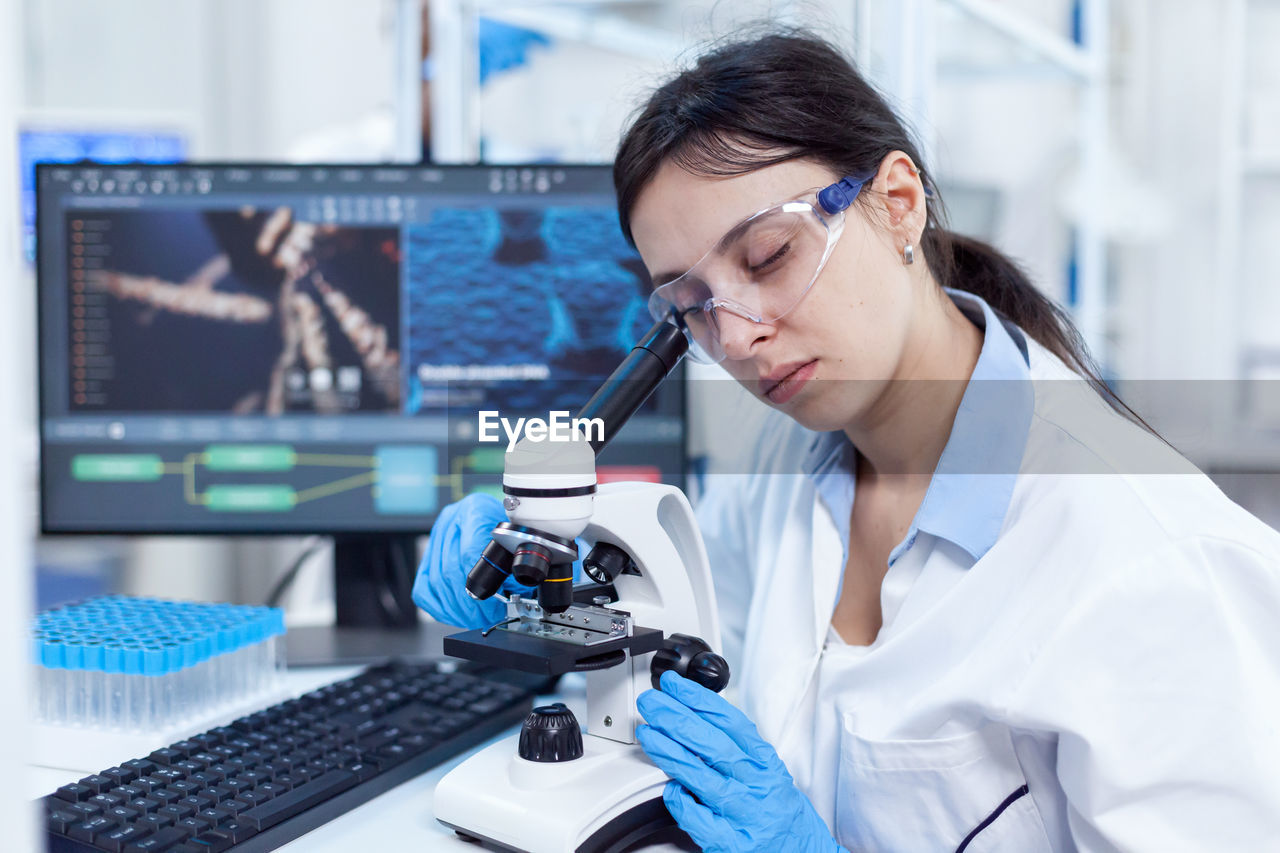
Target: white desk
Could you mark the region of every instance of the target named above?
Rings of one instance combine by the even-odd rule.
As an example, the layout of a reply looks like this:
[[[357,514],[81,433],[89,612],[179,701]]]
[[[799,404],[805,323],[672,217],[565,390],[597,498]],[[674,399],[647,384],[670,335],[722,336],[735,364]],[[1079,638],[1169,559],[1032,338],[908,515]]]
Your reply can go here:
[[[476,852],[479,848],[458,838],[434,819],[433,796],[436,784],[447,772],[472,753],[468,752],[384,793],[278,849],[290,853],[346,853],[353,851],[452,850]],[[291,695],[299,695],[331,682],[355,675],[362,667],[290,669],[285,677]],[[32,798],[47,795],[63,784],[75,781],[85,774],[76,774],[71,778],[63,771],[33,767],[30,774]],[[585,710],[585,683],[568,677],[565,692],[547,701],[564,701],[580,716]],[[515,731],[514,727],[494,740],[509,736]],[[121,760],[142,756],[120,756]],[[159,742],[156,748],[167,745]]]

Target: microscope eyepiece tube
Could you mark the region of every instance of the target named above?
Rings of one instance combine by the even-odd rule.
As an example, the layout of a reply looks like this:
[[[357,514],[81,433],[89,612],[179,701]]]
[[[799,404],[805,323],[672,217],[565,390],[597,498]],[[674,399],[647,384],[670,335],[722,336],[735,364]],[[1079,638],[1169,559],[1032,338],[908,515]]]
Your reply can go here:
[[[590,440],[591,449],[597,454],[617,433],[657,387],[675,367],[688,350],[688,341],[681,330],[673,324],[664,320],[655,324],[635,346],[578,413],[579,418],[602,420],[604,425],[603,436]]]
[[[485,600],[497,593],[506,579],[511,573],[512,562],[514,558],[511,552],[495,541],[490,541],[468,576],[466,584],[466,591],[474,599]]]
[[[544,546],[531,542],[524,542],[517,547],[514,553],[512,564],[512,574],[518,582],[526,586],[537,586],[547,577],[551,566],[551,551]]]

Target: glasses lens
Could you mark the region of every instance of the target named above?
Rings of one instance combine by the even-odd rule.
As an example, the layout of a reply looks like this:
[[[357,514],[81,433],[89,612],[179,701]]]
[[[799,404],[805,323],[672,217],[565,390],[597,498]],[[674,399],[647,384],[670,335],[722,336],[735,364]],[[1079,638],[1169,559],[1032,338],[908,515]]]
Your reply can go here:
[[[770,208],[735,227],[701,261],[681,277],[655,289],[648,304],[655,319],[671,318],[684,328],[693,346],[701,349],[711,361],[723,359],[719,342],[718,314],[727,311],[755,322],[773,322],[791,310],[803,297],[815,279],[828,247],[828,227],[808,203],[793,202]]]

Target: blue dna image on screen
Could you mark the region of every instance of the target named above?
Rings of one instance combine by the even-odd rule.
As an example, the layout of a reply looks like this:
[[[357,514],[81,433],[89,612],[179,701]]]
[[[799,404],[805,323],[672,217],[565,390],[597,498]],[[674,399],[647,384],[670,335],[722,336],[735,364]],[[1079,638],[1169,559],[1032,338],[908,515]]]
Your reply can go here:
[[[490,407],[519,411],[576,410],[651,324],[645,306],[648,277],[636,253],[624,241],[613,208],[556,206],[538,209],[442,208],[433,211],[427,223],[408,226],[404,242],[408,315],[408,382],[406,411],[411,414],[432,409]]]

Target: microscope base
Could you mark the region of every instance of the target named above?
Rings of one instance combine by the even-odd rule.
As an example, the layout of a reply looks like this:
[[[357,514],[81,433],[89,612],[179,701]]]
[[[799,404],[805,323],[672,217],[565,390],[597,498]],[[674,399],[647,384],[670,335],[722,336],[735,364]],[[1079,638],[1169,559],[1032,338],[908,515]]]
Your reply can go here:
[[[534,763],[517,757],[517,736],[494,744],[457,767],[441,780],[434,795],[436,817],[441,823],[491,849],[527,853],[616,853],[641,842],[674,844],[685,850],[698,849],[675,825],[662,802],[662,792],[669,778],[648,761],[640,747],[586,734],[582,758],[562,763]]]

